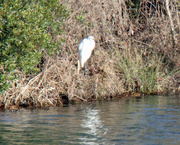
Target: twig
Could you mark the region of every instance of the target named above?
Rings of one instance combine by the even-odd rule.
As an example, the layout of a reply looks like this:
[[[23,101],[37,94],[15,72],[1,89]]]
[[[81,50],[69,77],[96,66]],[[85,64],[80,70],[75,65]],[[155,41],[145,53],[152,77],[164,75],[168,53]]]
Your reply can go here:
[[[140,43],[144,45],[146,45],[150,47],[151,48],[153,48],[153,46],[143,42],[135,39],[132,40],[139,43]]]
[[[29,86],[39,78],[42,74],[43,73],[41,73],[37,75],[29,81],[25,87],[23,87],[23,89],[19,94],[15,100],[16,103],[19,98],[21,94],[22,95],[23,95],[25,91],[29,88]]]
[[[84,98],[77,96],[73,96],[76,97],[79,99],[85,101],[83,102],[87,102],[87,100],[83,99]]]
[[[24,3],[22,7],[17,10],[18,11],[25,7],[25,5],[31,0],[28,0],[28,1]]]
[[[174,26],[172,18],[171,12],[169,8],[169,0],[166,0],[166,7],[169,18],[170,22],[171,30],[172,37],[173,45],[174,48],[175,42],[175,35]]]
[[[39,82],[37,87],[35,88],[39,88],[42,83],[43,79],[46,79],[47,73],[47,68],[49,65],[49,63],[50,59],[48,57],[48,60],[46,64],[45,69],[44,69],[42,78],[40,82]],[[46,82],[46,81],[47,80],[43,81]]]
[[[21,7],[16,11],[11,14],[15,14],[19,11],[25,7],[25,5],[31,0],[28,0],[28,1],[24,3],[22,7]]]
[[[87,5],[91,3],[91,1],[89,1],[89,2],[84,4],[78,9],[72,13],[70,18],[68,19],[68,23],[70,23],[70,20],[79,12],[83,9],[85,5]]]

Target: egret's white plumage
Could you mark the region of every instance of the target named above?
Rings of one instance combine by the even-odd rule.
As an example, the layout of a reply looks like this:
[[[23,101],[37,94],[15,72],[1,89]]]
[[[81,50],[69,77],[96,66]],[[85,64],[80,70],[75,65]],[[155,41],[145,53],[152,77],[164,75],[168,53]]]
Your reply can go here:
[[[79,55],[78,66],[78,74],[80,70],[80,68],[81,68],[85,66],[86,61],[90,58],[92,51],[95,47],[95,41],[93,36],[89,36],[88,38],[84,38],[80,44],[78,50]]]

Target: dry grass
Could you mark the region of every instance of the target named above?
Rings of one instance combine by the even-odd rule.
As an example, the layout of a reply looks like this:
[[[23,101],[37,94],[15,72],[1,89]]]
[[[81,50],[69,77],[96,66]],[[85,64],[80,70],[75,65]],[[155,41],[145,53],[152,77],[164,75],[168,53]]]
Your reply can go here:
[[[60,2],[66,5],[71,12],[71,17],[65,21],[65,29],[66,33],[56,37],[59,39],[66,39],[65,43],[59,45],[63,49],[58,56],[50,57],[46,57],[46,62],[43,71],[35,76],[27,77],[20,73],[19,72],[20,78],[14,82],[15,85],[3,94],[5,106],[6,109],[13,105],[20,105],[25,104],[36,107],[63,105],[62,94],[67,95],[70,100],[75,100],[88,101],[93,99],[102,98],[106,96],[114,96],[134,91],[148,93],[162,93],[170,91],[176,93],[180,91],[179,83],[180,53],[179,45],[180,35],[179,37],[180,28],[179,13],[174,5],[172,5],[171,10],[175,33],[175,42],[173,42],[171,31],[170,22],[167,15],[160,11],[152,11],[151,16],[148,8],[136,10],[137,14],[136,19],[131,18],[131,9],[128,9],[125,1],[107,0],[98,1],[94,0],[90,1],[86,0],[64,0]],[[79,76],[77,73],[77,49],[81,40],[89,35],[93,35],[97,39],[96,46],[91,58],[87,63],[88,75],[84,76],[82,71]],[[134,33],[132,36],[132,29]]]

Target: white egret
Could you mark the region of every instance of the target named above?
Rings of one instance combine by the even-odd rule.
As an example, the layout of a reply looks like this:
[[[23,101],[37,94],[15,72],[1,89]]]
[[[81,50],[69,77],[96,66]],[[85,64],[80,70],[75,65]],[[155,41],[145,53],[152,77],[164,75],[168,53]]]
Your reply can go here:
[[[84,38],[80,44],[78,50],[79,55],[78,66],[78,75],[81,67],[82,69],[84,66],[84,72],[86,76],[86,68],[85,64],[88,59],[90,58],[92,51],[95,47],[95,41],[93,36],[89,36],[88,38]]]

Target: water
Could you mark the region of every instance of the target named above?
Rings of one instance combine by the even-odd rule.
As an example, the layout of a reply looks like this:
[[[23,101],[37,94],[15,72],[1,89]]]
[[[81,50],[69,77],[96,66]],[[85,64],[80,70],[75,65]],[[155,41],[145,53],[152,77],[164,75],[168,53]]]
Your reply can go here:
[[[4,112],[0,112],[0,144],[4,145],[17,144],[60,144],[58,145],[67,144],[97,145],[100,144],[121,145],[125,144],[142,145],[170,145],[168,144],[180,145],[180,96],[149,96],[138,99],[134,98],[128,99],[123,99],[116,101],[108,101],[110,102],[103,101],[92,104],[70,105],[72,106],[64,108],[60,107],[51,108],[48,110],[22,110],[15,112],[6,111]]]

